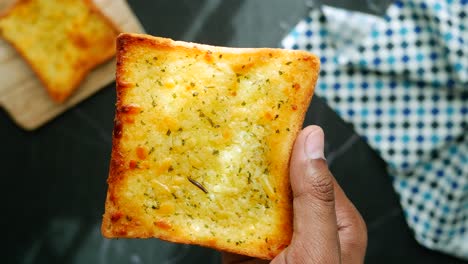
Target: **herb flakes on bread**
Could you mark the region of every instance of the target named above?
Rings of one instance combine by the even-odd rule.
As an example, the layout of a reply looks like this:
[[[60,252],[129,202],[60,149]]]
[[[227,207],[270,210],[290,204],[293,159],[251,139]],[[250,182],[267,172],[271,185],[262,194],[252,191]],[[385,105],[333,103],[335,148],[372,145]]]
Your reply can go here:
[[[267,259],[273,258],[290,243],[292,232],[292,200],[289,179],[289,160],[294,140],[301,127],[318,76],[319,60],[312,54],[302,51],[262,48],[225,48],[184,42],[138,34],[123,34],[118,37],[117,52],[117,102],[107,197],[101,232],[106,237],[148,238],[153,237],[175,242],[201,245],[235,253]]]

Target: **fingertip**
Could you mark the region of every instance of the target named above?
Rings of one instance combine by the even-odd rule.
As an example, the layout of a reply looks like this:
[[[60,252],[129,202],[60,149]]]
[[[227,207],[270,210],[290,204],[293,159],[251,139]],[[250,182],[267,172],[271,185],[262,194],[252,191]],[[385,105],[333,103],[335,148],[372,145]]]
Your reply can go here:
[[[324,152],[324,133],[322,129],[318,126],[310,126],[312,127],[308,128],[308,133],[305,140],[304,150],[307,157],[308,158],[313,160],[318,159],[325,159]]]
[[[305,127],[304,126],[303,131],[304,131],[308,132],[307,131],[312,129],[313,130],[317,129],[322,130],[323,130],[320,126],[316,125],[309,125]]]
[[[299,159],[303,160],[307,159],[306,151],[305,146],[307,139],[317,141],[321,141],[321,139],[323,143],[324,135],[324,133],[322,128],[318,126],[314,125],[309,125],[301,130],[296,139],[295,142],[292,155],[294,160],[298,160]],[[311,145],[316,145],[316,143],[312,142]]]
[[[313,133],[317,133],[317,135],[322,135],[322,137],[324,133],[322,128],[320,126],[314,125],[308,125],[301,131],[301,135],[305,136],[306,138],[309,134]]]

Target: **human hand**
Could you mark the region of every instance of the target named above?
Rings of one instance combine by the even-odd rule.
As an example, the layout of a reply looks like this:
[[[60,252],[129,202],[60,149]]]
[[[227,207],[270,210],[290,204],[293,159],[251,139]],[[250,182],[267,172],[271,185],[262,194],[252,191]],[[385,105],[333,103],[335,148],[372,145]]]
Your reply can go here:
[[[293,263],[297,264],[320,263],[342,263],[346,264],[363,263],[367,244],[367,233],[365,223],[357,210],[347,197],[330,172],[324,158],[324,132],[319,126],[309,126],[302,130],[295,142],[290,163],[290,177],[293,194],[294,222],[294,231],[291,244],[270,262],[273,264],[280,264]],[[223,253],[223,264],[253,264],[268,263],[268,261],[227,253]]]

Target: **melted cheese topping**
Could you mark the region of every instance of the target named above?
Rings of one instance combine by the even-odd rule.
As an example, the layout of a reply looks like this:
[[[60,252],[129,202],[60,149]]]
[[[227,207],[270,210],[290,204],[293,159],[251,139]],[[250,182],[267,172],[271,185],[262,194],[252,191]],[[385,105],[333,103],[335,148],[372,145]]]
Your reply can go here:
[[[185,50],[171,50],[137,49],[129,51],[128,59],[123,76],[119,81],[129,86],[121,102],[125,109],[120,110],[124,122],[120,150],[125,158],[125,166],[129,168],[125,173],[124,193],[119,204],[131,208],[125,214],[145,216],[139,218],[139,225],[163,227],[171,234],[179,233],[193,240],[203,238],[209,239],[215,237],[223,243],[238,245],[258,244],[274,236],[273,230],[281,231],[281,224],[288,215],[284,208],[288,201],[288,186],[279,184],[288,176],[287,159],[293,139],[290,133],[292,127],[297,126],[298,116],[303,115],[296,108],[306,100],[307,89],[299,89],[298,83],[312,84],[310,78],[300,74],[290,75],[291,67],[306,72],[309,65],[292,56],[291,61],[267,52],[241,56],[237,54],[198,51],[189,56]]]

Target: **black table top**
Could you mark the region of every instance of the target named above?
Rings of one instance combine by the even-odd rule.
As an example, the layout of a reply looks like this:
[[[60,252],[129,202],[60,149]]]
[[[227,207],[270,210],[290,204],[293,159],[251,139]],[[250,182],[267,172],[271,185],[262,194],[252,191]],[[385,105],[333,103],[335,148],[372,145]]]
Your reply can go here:
[[[173,244],[154,239],[142,240],[105,240],[100,234],[100,223],[104,208],[113,123],[115,97],[114,82],[99,92],[36,131],[26,132],[17,127],[4,112],[0,110],[0,136],[4,141],[1,153],[3,191],[1,193],[5,210],[2,220],[7,243],[5,250],[7,263],[219,263],[218,252],[198,247]],[[364,217],[368,226],[369,242],[366,263],[463,263],[459,260],[425,249],[417,244],[406,225],[398,199],[392,188],[390,179],[385,170],[385,164],[353,131],[351,126],[340,119],[319,97],[315,96],[306,117],[305,125],[316,124],[323,126],[326,136],[326,155],[332,171],[345,191]],[[140,1],[128,1],[149,34],[209,44],[242,47],[278,47],[281,40],[298,21],[306,15],[310,1],[298,0],[260,0],[256,1],[236,0],[180,0]],[[365,1],[353,1],[352,8],[363,9]],[[346,3],[350,6],[350,1],[330,1],[336,3]]]

